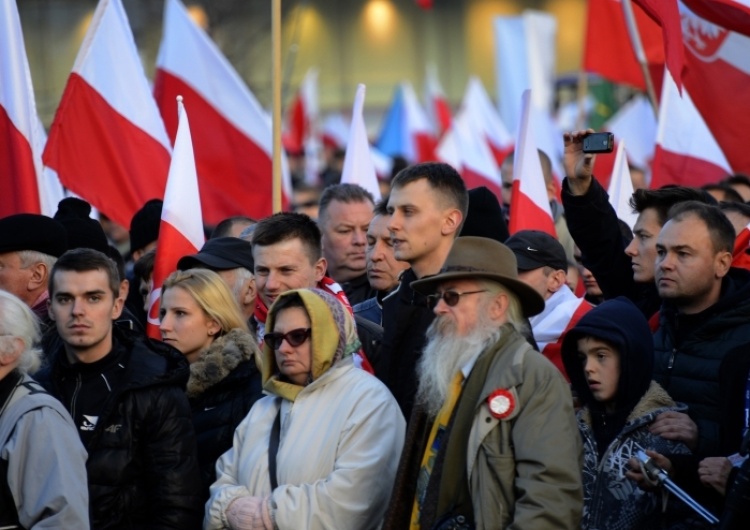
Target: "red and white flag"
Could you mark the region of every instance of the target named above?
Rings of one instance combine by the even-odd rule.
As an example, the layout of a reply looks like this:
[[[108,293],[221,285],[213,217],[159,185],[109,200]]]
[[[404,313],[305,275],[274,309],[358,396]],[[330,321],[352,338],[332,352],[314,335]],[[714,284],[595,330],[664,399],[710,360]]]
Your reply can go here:
[[[447,131],[451,123],[452,115],[449,103],[439,80],[436,66],[432,63],[428,65],[425,80],[425,93],[426,111],[435,131],[435,135],[439,138]]]
[[[303,150],[307,139],[311,136],[313,127],[318,115],[318,104],[317,87],[318,71],[310,68],[305,75],[298,91],[288,109],[287,116],[286,129],[283,138],[284,147],[288,151],[298,152]]]
[[[620,139],[616,153],[614,166],[608,189],[609,201],[616,213],[618,218],[627,223],[632,231],[637,218],[637,214],[635,214],[629,204],[630,199],[634,191],[630,170],[625,149],[625,140]]]
[[[652,170],[653,174],[651,187],[656,188],[669,184],[698,187],[705,184],[717,182],[731,173],[731,167],[720,146],[693,102],[687,83],[681,95],[667,70],[665,73],[658,121],[657,144]]]
[[[469,80],[461,108],[466,114],[470,127],[481,132],[489,146],[498,165],[501,165],[504,160],[514,149],[514,139],[497,111],[478,77],[472,76]]]
[[[683,0],[683,3],[689,7],[689,9],[702,18],[728,30],[750,36],[750,3],[746,0]]]
[[[683,76],[684,85],[710,131],[726,157],[732,170],[736,172],[750,172],[750,122],[750,112],[745,112],[750,106],[750,37],[729,31],[699,17],[683,6],[681,11],[687,68]]]
[[[164,126],[149,88],[121,0],[100,0],[73,67],[52,125],[43,157],[44,163],[56,171],[63,185],[120,225],[129,226],[132,216],[147,200],[163,196],[169,164],[171,148]]]
[[[670,73],[680,93],[682,88],[682,74],[685,68],[685,56],[682,38],[681,22],[677,0],[634,0],[647,14],[661,26],[665,53],[665,64]]]
[[[177,121],[173,111],[174,98],[180,93],[191,110],[195,140],[195,153],[203,206],[203,215],[206,222],[214,224],[229,216],[241,214],[259,218],[272,214],[272,130],[270,118],[215,44],[190,18],[184,6],[177,0],[167,0],[164,19],[164,34],[158,56],[154,92],[170,137],[175,138]],[[284,202],[290,197],[291,189],[288,172],[284,171],[283,186]]]
[[[31,79],[16,2],[7,1],[0,3],[0,158],[3,162],[0,168],[0,187],[3,197],[0,201],[0,217],[21,213],[39,213],[50,216],[56,212],[58,202],[63,198],[63,190],[55,175],[44,174],[42,160],[42,153],[46,139],[46,135],[38,118]]]
[[[161,292],[164,281],[177,267],[178,260],[186,255],[197,253],[205,242],[201,212],[201,202],[189,122],[181,97],[177,97],[178,113],[178,128],[164,198],[153,276],[153,289],[149,297],[149,304],[147,333],[151,338],[160,339],[159,324],[159,309]]]
[[[510,209],[510,216],[509,229],[511,235],[520,230],[540,230],[557,237],[548,197],[537,146],[534,128],[534,121],[531,115],[531,95],[529,89],[523,93],[522,99],[521,116],[514,159],[514,176]]]
[[[587,5],[587,14],[586,33],[584,41],[584,53],[582,65],[585,71],[596,73],[613,82],[628,84],[645,92],[646,86],[644,76],[635,54],[625,19],[621,0],[588,0]],[[653,20],[637,5],[633,5],[633,11],[650,72],[658,92],[665,60],[662,31],[658,24]]]
[[[364,84],[359,84],[357,90],[354,103],[349,138],[342,172],[341,183],[357,184],[371,193],[376,202],[380,201],[381,196],[376,173],[372,158],[363,115],[363,110],[366,88]]]
[[[468,189],[485,186],[495,194],[502,203],[502,180],[499,167],[481,131],[473,128],[467,112],[463,108],[455,118],[451,126],[441,140],[436,150],[437,159],[451,165],[458,170],[465,182]]]

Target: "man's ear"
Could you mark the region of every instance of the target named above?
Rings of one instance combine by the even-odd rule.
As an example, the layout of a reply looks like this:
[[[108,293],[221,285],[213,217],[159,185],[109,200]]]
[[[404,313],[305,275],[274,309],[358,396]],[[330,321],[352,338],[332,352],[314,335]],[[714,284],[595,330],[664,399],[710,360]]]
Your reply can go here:
[[[507,321],[507,313],[510,302],[506,293],[497,293],[490,302],[488,309],[489,315],[492,321],[504,323]]]
[[[41,287],[46,289],[48,280],[49,270],[46,264],[42,262],[38,262],[29,267],[31,274],[27,285],[27,289],[32,292],[37,290]]]
[[[122,284],[118,295],[114,300],[113,306],[111,314],[111,319],[116,320],[120,317],[122,313],[124,308],[125,300],[121,295],[122,291]]]
[[[716,255],[715,261],[715,273],[717,278],[723,278],[728,273],[732,263],[733,257],[731,253],[727,252],[721,252]]]
[[[123,300],[127,300],[129,292],[129,280],[125,279],[123,279],[120,283],[119,297],[123,299]]]
[[[554,293],[560,290],[561,287],[567,283],[566,272],[559,270],[555,270],[549,275],[547,283],[547,288],[549,292]]]
[[[246,287],[244,291],[242,302],[245,305],[249,305],[254,304],[257,297],[257,288],[255,278],[251,278],[245,283]]]
[[[327,269],[327,260],[322,256],[314,265],[316,283],[321,281],[325,274]]]
[[[448,211],[445,215],[443,219],[441,230],[442,235],[455,235],[455,232],[458,231],[461,226],[463,220],[463,216],[460,210],[454,208]]]

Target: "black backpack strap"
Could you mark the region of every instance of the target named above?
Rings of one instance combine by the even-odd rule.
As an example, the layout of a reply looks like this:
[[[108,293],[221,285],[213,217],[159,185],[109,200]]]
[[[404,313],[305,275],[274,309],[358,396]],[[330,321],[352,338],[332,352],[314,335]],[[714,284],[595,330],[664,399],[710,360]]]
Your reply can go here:
[[[277,455],[280,439],[281,408],[280,406],[272,427],[269,443],[268,461],[271,486],[273,491],[278,487],[277,472]]]

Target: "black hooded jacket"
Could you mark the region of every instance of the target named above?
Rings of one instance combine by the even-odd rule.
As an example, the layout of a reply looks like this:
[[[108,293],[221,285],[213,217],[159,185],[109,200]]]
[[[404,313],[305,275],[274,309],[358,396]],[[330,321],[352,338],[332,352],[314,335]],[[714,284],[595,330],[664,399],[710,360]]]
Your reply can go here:
[[[114,364],[106,362],[105,370],[120,370],[116,378],[107,378],[112,391],[100,396],[103,400],[92,431],[86,440],[91,522],[92,528],[103,529],[136,528],[160,529],[173,528],[200,528],[203,512],[196,444],[190,409],[184,390],[188,375],[187,362],[178,351],[160,342],[135,340],[116,330],[110,355],[116,358]],[[97,377],[88,377],[79,366],[67,363],[64,349],[48,353],[48,365],[36,376],[39,382],[75,416],[75,397],[83,395]],[[71,402],[69,388],[71,379],[80,385]]]
[[[578,323],[565,336],[562,347],[562,355],[563,363],[574,390],[584,404],[591,412],[600,453],[622,429],[630,413],[649,388],[651,383],[654,361],[653,338],[646,319],[639,309],[627,298],[620,297],[604,302],[584,315]],[[614,414],[605,414],[604,404],[596,401],[586,381],[582,364],[578,356],[578,340],[586,336],[597,338],[610,344],[618,351],[620,362],[620,374],[615,402],[616,406]]]

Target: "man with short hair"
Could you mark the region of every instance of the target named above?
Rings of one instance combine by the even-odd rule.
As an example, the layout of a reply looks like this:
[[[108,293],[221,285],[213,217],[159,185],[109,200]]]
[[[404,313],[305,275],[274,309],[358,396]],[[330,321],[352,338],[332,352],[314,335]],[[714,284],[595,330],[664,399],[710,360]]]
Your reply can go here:
[[[98,251],[83,248],[66,252],[57,261],[50,276],[49,289],[50,293],[49,312],[63,343],[59,350],[47,351],[48,365],[38,376],[39,382],[69,410],[88,455],[87,465],[92,527],[149,527],[200,528],[202,516],[200,481],[195,438],[190,409],[183,389],[189,372],[185,358],[176,350],[160,342],[140,340],[127,334],[112,323],[120,316],[123,304],[117,267],[112,260]]]
[[[250,321],[255,311],[257,291],[254,273],[254,264],[252,252],[252,244],[236,237],[219,237],[207,241],[198,253],[182,257],[178,262],[177,266],[178,270],[185,270],[193,268],[205,268],[217,272],[227,284],[232,292],[245,319]]]
[[[374,215],[367,230],[367,244],[366,248],[367,270],[367,278],[372,289],[376,292],[374,296],[354,306],[354,313],[382,326],[382,299],[398,287],[401,273],[409,267],[408,263],[396,260],[390,235],[388,228],[389,216],[387,209],[387,198],[375,205]]]
[[[750,270],[731,268],[734,231],[730,223],[717,207],[693,201],[676,204],[670,211],[669,219],[660,231],[655,247],[656,255],[655,279],[658,292],[663,301],[660,313],[660,325],[654,336],[655,352],[654,379],[665,388],[673,399],[688,405],[688,415],[673,412],[660,415],[651,427],[652,431],[666,438],[682,441],[698,456],[717,456],[722,442],[720,423],[723,412],[720,406],[719,370],[726,354],[732,350],[750,347]],[[735,450],[739,448],[739,440],[735,440]]]
[[[256,224],[256,220],[246,216],[239,215],[226,218],[219,222],[213,230],[209,239],[215,239],[225,237],[232,237],[239,238],[241,233],[247,228]]]
[[[634,238],[627,244],[621,233],[616,212],[609,202],[607,193],[593,176],[594,155],[582,151],[583,139],[594,130],[564,133],[565,149],[564,165],[566,174],[562,188],[562,199],[570,232],[582,253],[584,266],[592,271],[606,299],[624,296],[632,300],[650,321],[653,330],[656,323],[655,315],[661,303],[654,282],[655,243],[660,230],[666,221],[668,210],[681,201],[696,200],[714,205],[715,201],[707,192],[685,187],[673,186],[655,190],[640,189],[635,191],[630,202],[632,209],[639,214],[633,230]]]
[[[538,313],[545,307],[542,297],[518,278],[515,257],[508,247],[494,240],[469,236],[458,238],[439,273],[413,282],[412,289],[430,298],[436,317],[427,332],[428,341],[418,365],[418,392],[384,528],[389,529],[416,528],[539,528],[578,529],[582,509],[581,448],[570,391],[559,371],[528,344],[520,332],[526,318]]]
[[[374,296],[375,292],[370,287],[366,271],[366,234],[373,215],[374,203],[372,195],[358,184],[333,184],[324,189],[320,199],[318,223],[321,230],[323,255],[327,263],[327,274],[342,286],[351,304],[356,304]]]
[[[543,311],[529,319],[534,339],[539,349],[559,370],[567,378],[562,359],[562,339],[567,331],[576,325],[582,316],[592,309],[592,305],[576,296],[567,285],[567,259],[562,245],[553,237],[543,231],[525,230],[516,233],[505,242],[506,246],[512,250],[516,258],[519,279],[534,289],[545,300],[545,306]]]
[[[341,286],[325,274],[327,263],[322,255],[321,244],[321,233],[317,224],[306,215],[290,212],[281,212],[261,220],[256,227],[253,237],[252,247],[258,296],[254,318],[254,326],[258,343],[262,345],[268,309],[279,295],[290,290],[304,288],[318,288],[326,291],[335,297],[352,313],[352,308]],[[356,361],[361,362],[362,367],[372,372],[371,361],[379,358],[380,341],[382,337],[382,328],[361,318],[355,316],[357,330],[362,346],[364,356],[356,355]]]
[[[444,163],[429,162],[406,167],[394,177],[388,204],[390,218],[388,226],[393,244],[395,259],[409,263],[410,268],[402,274],[399,288],[383,299],[383,322],[384,332],[381,362],[374,366],[377,375],[391,390],[406,418],[409,418],[416,390],[416,366],[424,344],[426,331],[434,317],[424,297],[412,291],[410,283],[439,271],[459,233],[468,208],[468,194],[463,180],[454,168]]]
[[[58,221],[42,215],[22,213],[0,219],[0,289],[10,292],[27,304],[42,322],[44,329],[50,323],[47,316],[48,282],[50,272],[57,258],[67,250],[67,234],[65,229]]]

